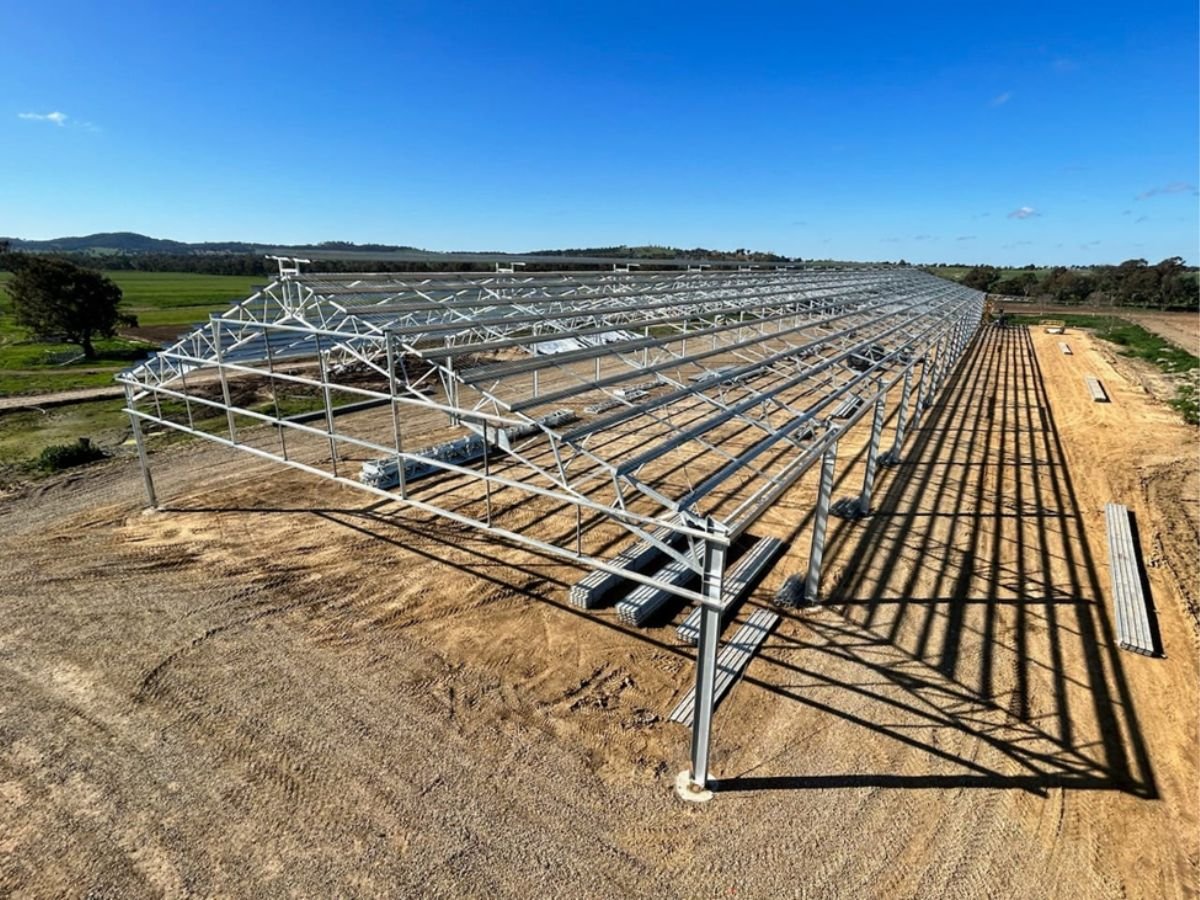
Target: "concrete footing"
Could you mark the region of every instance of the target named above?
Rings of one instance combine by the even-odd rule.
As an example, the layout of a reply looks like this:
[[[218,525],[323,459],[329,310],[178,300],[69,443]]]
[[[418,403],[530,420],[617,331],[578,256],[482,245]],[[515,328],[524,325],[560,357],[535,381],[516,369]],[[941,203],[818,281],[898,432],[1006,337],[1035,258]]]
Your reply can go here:
[[[705,803],[711,800],[714,796],[711,790],[699,786],[692,781],[690,771],[685,770],[679,773],[675,781],[674,789],[677,796],[682,800],[693,803]]]

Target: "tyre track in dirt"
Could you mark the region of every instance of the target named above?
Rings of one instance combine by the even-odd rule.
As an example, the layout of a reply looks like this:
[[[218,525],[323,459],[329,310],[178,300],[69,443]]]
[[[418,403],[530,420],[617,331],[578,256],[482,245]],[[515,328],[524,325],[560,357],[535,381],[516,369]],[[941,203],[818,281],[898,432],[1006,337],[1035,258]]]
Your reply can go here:
[[[1089,416],[1112,414],[1073,401],[1078,378],[1040,350],[1053,411],[1079,491],[1078,514],[1054,491],[1046,459],[1033,409],[1042,402],[1013,381],[1012,435],[1000,449],[959,421],[1006,364],[1019,365],[1029,350],[1005,343],[1002,356],[967,360],[964,377],[921,423],[906,465],[881,475],[877,518],[831,526],[830,566],[840,605],[788,616],[717,714],[713,762],[724,788],[708,808],[681,807],[668,788],[686,758],[686,731],[657,720],[692,674],[668,624],[635,633],[561,605],[574,568],[417,515],[369,512],[342,491],[214,449],[163,452],[155,471],[170,510],[141,516],[140,478],[128,459],[0,502],[0,557],[13,577],[0,591],[0,893],[461,895],[680,896],[932,895],[939,896],[1186,896],[1196,888],[1196,859],[1178,846],[1197,826],[1185,808],[1195,789],[1195,673],[1184,654],[1084,667],[1079,642],[1099,639],[1078,611],[1102,607],[1066,547],[1097,539],[1097,498],[1124,488],[1093,482],[1116,429],[1091,429]],[[1156,800],[1115,779],[1089,694],[1095,675],[1124,679],[1151,751]],[[775,578],[802,567],[808,547],[799,537],[813,487],[802,483],[765,518],[760,531],[794,541]],[[1151,512],[1174,496],[1176,481],[1162,478],[1137,495],[1148,536],[1163,529]],[[1180,639],[1167,564],[1151,570],[1167,639]],[[1141,890],[1119,840],[1140,852],[1151,890]],[[1125,418],[1141,409],[1105,369]],[[533,525],[545,511],[536,504],[507,513]],[[1116,709],[1117,746],[1128,742],[1126,710]],[[863,553],[856,540],[872,526],[883,536]],[[985,510],[980,526],[943,514]],[[938,477],[963,483],[961,492],[937,491]],[[760,585],[750,606],[765,602],[772,588]]]

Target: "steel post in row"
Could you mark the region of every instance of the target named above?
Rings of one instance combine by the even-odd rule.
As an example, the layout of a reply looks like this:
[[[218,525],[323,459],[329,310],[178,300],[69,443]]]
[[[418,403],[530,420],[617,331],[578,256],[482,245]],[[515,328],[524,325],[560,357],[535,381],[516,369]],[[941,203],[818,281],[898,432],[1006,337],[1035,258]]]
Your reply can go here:
[[[319,371],[322,384],[322,389],[325,419],[333,474],[337,477],[338,467],[338,451],[335,434],[336,434],[328,369],[328,351],[320,350],[320,336],[317,337]]]
[[[722,601],[726,548],[722,542],[706,539],[704,549],[703,601],[702,605],[696,669],[695,706],[692,733],[689,787],[693,792],[704,792],[708,787],[714,692],[721,618],[720,605]],[[707,524],[707,530],[714,532],[722,526],[710,519]]]
[[[821,465],[819,491],[815,514],[808,568],[804,589],[804,603],[811,606],[819,604],[819,591],[822,561],[826,538],[827,526],[835,473],[838,443],[835,439],[824,452]]]
[[[876,401],[872,421],[870,438],[868,448],[863,486],[859,501],[859,507],[861,514],[865,516],[870,514],[873,487],[877,468],[879,448],[885,416],[887,393],[882,393]]]
[[[211,320],[211,327],[214,346],[215,358],[227,419],[231,442],[237,444],[238,440],[233,408],[227,375],[224,365],[224,354],[221,342],[220,319],[214,316]]]
[[[442,378],[447,398],[447,404],[451,409],[448,415],[450,424],[455,427],[461,424],[461,420],[458,414],[458,383],[454,374],[454,357],[448,355],[445,360],[445,369]]]
[[[394,335],[389,332],[386,337],[386,362],[388,374],[389,390],[389,405],[391,413],[394,445],[397,454],[403,453],[403,442],[400,415],[397,403],[398,385],[396,374],[396,359]],[[401,499],[407,499],[407,487],[404,460],[397,458],[398,480]]]
[[[132,412],[134,404],[132,386],[127,384],[125,388],[126,406],[128,411],[133,435],[137,451],[147,497],[147,504],[149,508],[157,508],[156,494],[146,452],[140,418]]]
[[[897,423],[893,443],[889,455],[893,460],[898,461],[901,454],[906,433],[913,376],[913,364],[909,364],[904,373],[900,401],[897,416]]]

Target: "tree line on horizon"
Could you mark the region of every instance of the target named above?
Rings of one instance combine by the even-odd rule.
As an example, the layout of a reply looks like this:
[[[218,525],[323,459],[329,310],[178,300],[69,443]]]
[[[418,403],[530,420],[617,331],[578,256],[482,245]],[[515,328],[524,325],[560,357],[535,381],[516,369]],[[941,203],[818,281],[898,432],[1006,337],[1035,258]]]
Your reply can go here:
[[[961,284],[997,295],[1045,300],[1065,305],[1122,306],[1164,309],[1197,309],[1200,305],[1200,280],[1195,269],[1186,266],[1181,257],[1170,257],[1152,266],[1146,259],[1129,259],[1117,265],[1099,265],[1083,269],[1060,266],[1052,268],[1041,278],[1032,266],[1008,275],[993,266],[976,266],[962,276]]]

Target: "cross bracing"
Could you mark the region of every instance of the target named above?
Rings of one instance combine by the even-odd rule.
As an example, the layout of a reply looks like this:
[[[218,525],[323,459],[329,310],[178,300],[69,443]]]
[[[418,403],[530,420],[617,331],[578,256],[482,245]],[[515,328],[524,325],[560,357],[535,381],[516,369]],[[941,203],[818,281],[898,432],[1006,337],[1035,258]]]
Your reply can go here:
[[[863,422],[871,423],[867,478],[857,503],[868,512],[876,464],[898,458],[905,440],[982,317],[983,294],[912,269],[859,267],[806,270],[497,274],[302,274],[294,269],[120,376],[140,451],[144,426],[186,431],[538,549],[716,610],[727,548],[809,469],[818,467],[821,485],[805,592],[816,600],[834,457],[839,439]],[[693,774],[703,784],[711,709],[699,684],[721,620],[701,618]],[[636,542],[657,547],[666,563],[658,570],[624,569],[621,554]],[[882,443],[883,409],[890,402],[896,427],[889,448]],[[147,490],[154,504],[153,482],[145,468]]]

